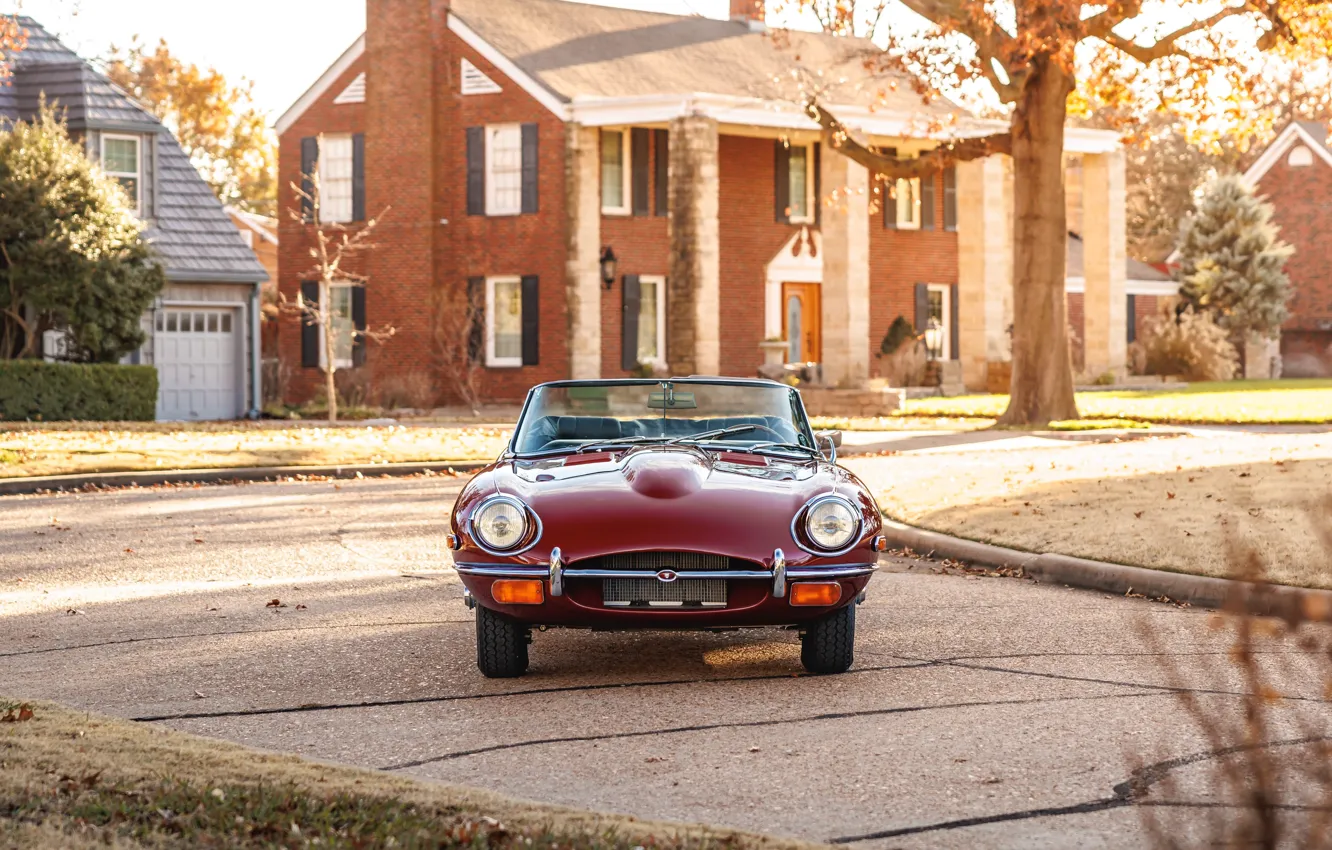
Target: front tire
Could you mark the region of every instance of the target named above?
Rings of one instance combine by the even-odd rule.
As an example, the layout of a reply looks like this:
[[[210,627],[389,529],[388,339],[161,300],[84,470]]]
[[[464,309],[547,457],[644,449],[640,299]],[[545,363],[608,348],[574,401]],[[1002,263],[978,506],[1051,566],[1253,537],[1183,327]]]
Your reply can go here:
[[[475,612],[476,620],[477,665],[481,673],[488,678],[512,678],[521,676],[526,672],[529,663],[528,646],[530,638],[530,629],[504,615],[478,605]]]
[[[856,604],[850,604],[809,625],[803,635],[801,657],[803,665],[809,673],[819,675],[845,673],[854,663],[855,615]]]

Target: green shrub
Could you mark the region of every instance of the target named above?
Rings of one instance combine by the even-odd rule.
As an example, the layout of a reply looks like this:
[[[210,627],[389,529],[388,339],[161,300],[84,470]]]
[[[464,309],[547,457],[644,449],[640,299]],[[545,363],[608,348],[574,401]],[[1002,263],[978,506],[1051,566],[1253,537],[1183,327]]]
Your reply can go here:
[[[46,421],[69,420],[106,421],[130,420],[150,421],[155,418],[158,387],[157,370],[153,367],[110,364],[84,364],[50,363],[38,360],[0,361],[0,420],[35,420]]]
[[[890,356],[894,354],[908,341],[916,339],[919,335],[916,331],[914,325],[900,315],[892,322],[881,343],[879,356]]]

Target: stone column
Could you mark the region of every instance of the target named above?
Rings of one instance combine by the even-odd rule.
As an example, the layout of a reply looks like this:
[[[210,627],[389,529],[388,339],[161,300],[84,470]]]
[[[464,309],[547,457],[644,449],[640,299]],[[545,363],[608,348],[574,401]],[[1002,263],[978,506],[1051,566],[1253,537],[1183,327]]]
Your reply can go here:
[[[601,311],[600,238],[601,206],[599,179],[599,129],[570,124],[568,128],[566,159],[567,200],[569,224],[567,252],[567,293],[569,324],[570,379],[593,379],[601,377]]]
[[[1007,330],[1012,323],[1013,213],[1011,174],[1007,158],[997,155],[957,164],[958,242],[959,259],[958,302],[959,351],[964,385],[971,390],[984,391],[987,387],[988,363],[1011,361],[1011,339]]]
[[[824,192],[836,200],[821,210],[821,225],[823,256],[822,309],[822,360],[824,382],[830,385],[847,388],[864,386],[868,380],[870,353],[869,324],[869,177],[864,167],[825,147],[821,160],[821,183]]]
[[[1109,372],[1120,378],[1125,373],[1127,340],[1126,265],[1126,187],[1124,151],[1119,150],[1105,154],[1083,155],[1083,209],[1082,213],[1085,287],[1084,303],[1085,371],[1089,377],[1095,378]]]
[[[669,232],[670,254],[667,300],[668,360],[673,375],[715,375],[720,373],[720,261],[718,127],[716,120],[698,114],[673,119],[670,124],[669,181]]]

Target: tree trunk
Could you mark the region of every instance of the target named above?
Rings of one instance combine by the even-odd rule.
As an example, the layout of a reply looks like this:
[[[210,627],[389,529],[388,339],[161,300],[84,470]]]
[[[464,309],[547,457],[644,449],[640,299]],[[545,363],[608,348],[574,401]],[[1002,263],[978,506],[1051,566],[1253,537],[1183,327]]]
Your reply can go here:
[[[328,422],[333,423],[337,422],[338,411],[335,379],[336,363],[335,358],[337,330],[334,326],[334,314],[331,302],[331,284],[327,279],[321,280],[319,309],[324,341],[324,369]]]
[[[1053,420],[1078,419],[1074,395],[1065,292],[1067,234],[1064,185],[1063,138],[1067,99],[1075,80],[1049,57],[1036,57],[1031,66],[1031,74],[1012,117],[1012,155],[1014,163],[1014,298],[1012,370],[1009,406],[998,422],[1007,425],[1044,425]]]

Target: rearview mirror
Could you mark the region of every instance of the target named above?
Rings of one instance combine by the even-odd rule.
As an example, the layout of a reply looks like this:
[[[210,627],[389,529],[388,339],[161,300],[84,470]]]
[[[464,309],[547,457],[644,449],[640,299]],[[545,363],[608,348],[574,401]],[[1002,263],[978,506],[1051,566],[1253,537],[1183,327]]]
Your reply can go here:
[[[647,407],[653,410],[680,409],[696,409],[697,405],[694,392],[686,392],[672,391],[669,398],[666,391],[650,391]]]

